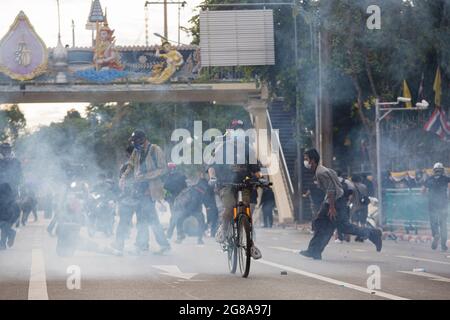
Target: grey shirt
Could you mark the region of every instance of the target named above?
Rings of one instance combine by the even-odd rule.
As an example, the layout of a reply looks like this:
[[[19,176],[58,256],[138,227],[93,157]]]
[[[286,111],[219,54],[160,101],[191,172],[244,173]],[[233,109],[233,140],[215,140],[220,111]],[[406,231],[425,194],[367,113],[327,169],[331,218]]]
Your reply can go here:
[[[335,197],[335,201],[343,196],[344,192],[338,177],[335,171],[331,169],[325,167],[321,165],[318,165],[315,174],[316,179],[318,183],[318,187],[325,192],[325,202],[328,203],[328,193],[333,193]]]

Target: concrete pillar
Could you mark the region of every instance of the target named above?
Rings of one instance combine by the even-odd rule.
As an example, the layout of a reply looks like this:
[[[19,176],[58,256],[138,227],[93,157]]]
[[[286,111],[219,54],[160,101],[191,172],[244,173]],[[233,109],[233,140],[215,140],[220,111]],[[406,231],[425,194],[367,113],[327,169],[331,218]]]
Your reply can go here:
[[[245,108],[249,113],[254,125],[258,138],[262,137],[260,130],[265,130],[267,139],[262,139],[266,141],[257,140],[258,159],[265,168],[271,168],[269,171],[269,179],[273,184],[272,188],[275,195],[275,200],[279,215],[279,223],[289,223],[293,221],[293,210],[290,205],[290,192],[284,182],[282,174],[282,160],[279,153],[275,154],[276,159],[275,160],[270,152],[274,144],[271,140],[270,132],[269,132],[268,127],[267,110],[268,104],[267,100],[256,99],[252,99]],[[258,152],[261,151],[270,151],[266,156]],[[268,145],[265,146],[261,145],[264,143]],[[273,170],[275,166],[276,170]]]

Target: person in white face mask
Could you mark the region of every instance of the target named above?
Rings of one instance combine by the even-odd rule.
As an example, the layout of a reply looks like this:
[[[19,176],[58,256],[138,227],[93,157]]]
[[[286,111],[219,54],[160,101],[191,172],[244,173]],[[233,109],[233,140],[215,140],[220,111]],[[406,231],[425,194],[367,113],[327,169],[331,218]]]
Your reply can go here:
[[[302,255],[317,260],[321,260],[323,251],[331,238],[336,227],[340,233],[346,234],[355,235],[363,239],[368,239],[374,243],[378,252],[382,249],[382,231],[377,229],[362,228],[350,223],[346,214],[346,202],[344,196],[344,190],[335,171],[320,165],[320,156],[316,149],[309,149],[304,154],[304,165],[312,170],[318,183],[318,187],[325,192],[325,197],[314,224],[315,226],[313,237],[310,242],[307,250],[303,250],[299,252]]]
[[[447,243],[448,233],[447,228],[448,206],[448,197],[447,192],[450,186],[450,177],[445,175],[445,169],[442,163],[436,163],[433,168],[433,176],[429,177],[424,184],[423,191],[428,193],[430,222],[433,238],[432,245],[432,249],[436,250],[440,240],[442,252],[448,251]]]

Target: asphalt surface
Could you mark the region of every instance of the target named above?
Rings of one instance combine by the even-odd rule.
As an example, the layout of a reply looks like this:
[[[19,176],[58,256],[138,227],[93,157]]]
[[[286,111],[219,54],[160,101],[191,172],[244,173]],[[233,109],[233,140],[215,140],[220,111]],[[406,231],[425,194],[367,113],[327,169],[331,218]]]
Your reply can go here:
[[[256,242],[264,258],[252,262],[249,279],[241,278],[239,274],[229,274],[226,257],[214,239],[205,238],[205,245],[197,245],[195,238],[188,237],[182,244],[172,243],[172,250],[162,256],[154,253],[158,249],[151,238],[151,251],[142,255],[136,255],[132,248],[133,240],[129,239],[124,256],[116,256],[103,252],[103,248],[78,250],[73,257],[59,257],[56,253],[56,239],[49,236],[46,231],[47,222],[41,215],[39,222],[31,222],[18,233],[15,247],[0,252],[0,299],[160,299],[164,300],[177,299],[202,300],[213,299],[238,300],[245,299],[413,299],[450,299],[450,252],[431,251],[429,244],[422,243],[396,242],[386,239],[381,253],[377,253],[371,242],[335,244],[332,240],[323,254],[323,261],[310,260],[299,255],[298,250],[306,248],[311,235],[292,229],[256,229]],[[108,245],[112,241],[99,233],[91,240],[99,245]],[[372,270],[379,271],[380,278],[373,278]]]

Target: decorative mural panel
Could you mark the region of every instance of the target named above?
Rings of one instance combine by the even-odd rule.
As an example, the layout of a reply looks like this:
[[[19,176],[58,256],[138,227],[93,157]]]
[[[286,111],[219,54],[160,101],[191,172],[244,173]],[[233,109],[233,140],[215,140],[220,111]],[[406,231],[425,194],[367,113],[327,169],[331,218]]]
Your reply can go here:
[[[47,50],[44,44],[36,33],[23,12],[21,12],[8,33],[3,39],[0,45],[0,85],[10,84],[16,81],[32,80],[36,83],[68,83],[96,83],[100,84],[115,83],[141,83],[162,84],[168,82],[187,82],[197,78],[201,66],[199,46],[173,46],[167,41],[163,41],[161,45],[145,47],[140,46],[126,47],[116,46],[114,32],[109,26],[106,17],[103,22],[96,22],[96,40],[93,48],[63,48],[60,44],[57,48]]]
[[[35,31],[24,12],[22,10],[16,18],[10,29],[0,42],[0,71],[13,79],[21,81],[32,79],[47,71],[48,52],[45,44]]]

